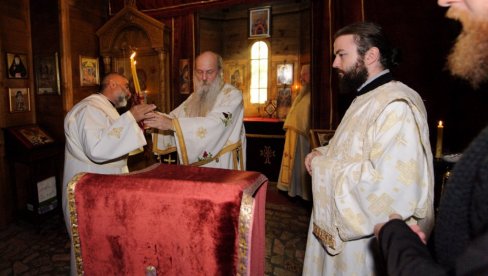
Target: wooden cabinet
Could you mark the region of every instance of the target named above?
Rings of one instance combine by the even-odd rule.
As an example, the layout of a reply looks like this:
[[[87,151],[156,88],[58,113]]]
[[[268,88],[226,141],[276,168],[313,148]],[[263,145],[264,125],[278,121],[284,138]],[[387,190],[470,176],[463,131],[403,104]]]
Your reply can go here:
[[[275,118],[245,118],[244,121],[246,131],[247,145],[246,153],[247,155],[246,170],[260,172],[267,176],[270,181],[276,182],[278,179],[283,152],[285,137],[285,132],[283,129],[283,121]]]
[[[40,222],[42,218],[53,213],[56,210],[60,210],[61,200],[61,185],[62,167],[58,165],[62,163],[63,149],[62,145],[53,140],[53,138],[37,125],[27,125],[7,128],[5,132],[6,154],[9,165],[14,199],[16,203],[15,208],[18,214],[24,216],[35,222]]]

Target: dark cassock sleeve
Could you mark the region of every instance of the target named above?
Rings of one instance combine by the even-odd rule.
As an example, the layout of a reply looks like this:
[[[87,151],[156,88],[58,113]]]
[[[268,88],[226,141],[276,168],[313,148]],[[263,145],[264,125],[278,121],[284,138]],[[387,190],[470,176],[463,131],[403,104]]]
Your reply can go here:
[[[456,259],[456,275],[488,275],[488,228],[482,235],[471,241],[469,245],[463,254]]]
[[[380,251],[386,262],[388,275],[403,275],[407,276],[414,275],[418,276],[425,275],[450,275],[441,265],[437,264],[431,255],[427,246],[423,244],[419,237],[410,228],[404,221],[396,219],[388,222],[383,226],[379,234],[379,241]]]

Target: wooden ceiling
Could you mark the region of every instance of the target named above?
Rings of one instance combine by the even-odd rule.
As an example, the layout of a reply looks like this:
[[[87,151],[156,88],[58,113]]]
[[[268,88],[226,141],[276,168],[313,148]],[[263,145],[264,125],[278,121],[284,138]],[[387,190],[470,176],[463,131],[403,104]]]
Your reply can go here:
[[[242,4],[252,4],[257,3],[266,5],[274,1],[250,0],[108,0],[111,12],[112,15],[123,8],[125,4],[132,4],[135,2],[137,9],[149,15],[157,17],[162,16],[175,16],[195,10],[204,10],[210,8],[229,7],[227,6]],[[296,2],[301,2],[301,0],[296,0]]]

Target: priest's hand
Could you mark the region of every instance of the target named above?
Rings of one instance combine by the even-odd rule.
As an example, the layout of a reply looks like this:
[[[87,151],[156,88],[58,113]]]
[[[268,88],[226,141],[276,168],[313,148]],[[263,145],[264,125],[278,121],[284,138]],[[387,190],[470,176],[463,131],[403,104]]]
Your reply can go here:
[[[312,175],[312,169],[311,165],[313,158],[317,156],[322,155],[319,151],[314,150],[308,154],[307,155],[305,159],[305,166],[309,174]]]
[[[153,112],[152,111],[156,109],[156,105],[152,104],[143,104],[145,103],[137,105],[136,105],[131,108],[130,111],[137,122],[138,122],[151,117]]]
[[[144,120],[144,126],[147,128],[155,128],[161,130],[173,130],[173,126],[172,119],[165,115],[161,113],[157,112],[153,112],[153,114],[148,118]]]

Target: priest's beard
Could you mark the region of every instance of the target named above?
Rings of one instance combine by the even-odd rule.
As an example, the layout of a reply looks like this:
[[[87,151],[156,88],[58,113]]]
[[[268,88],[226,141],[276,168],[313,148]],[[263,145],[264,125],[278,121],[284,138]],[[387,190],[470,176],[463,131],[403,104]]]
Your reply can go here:
[[[474,18],[465,11],[450,8],[447,13],[446,17],[453,19],[458,20],[463,24],[463,29],[448,57],[447,65],[449,69],[454,76],[458,76],[469,81],[473,88],[478,88],[480,84],[488,80],[488,20],[484,18]]]
[[[362,57],[358,57],[358,59],[352,68],[346,71],[339,70],[340,75],[339,86],[342,93],[347,94],[357,93],[357,89],[366,81],[368,77],[368,73],[366,68],[364,64],[364,61]]]
[[[117,98],[116,102],[114,104],[116,108],[121,108],[126,106],[128,102],[127,99],[127,98],[123,93],[121,94],[120,94]]]
[[[222,87],[222,79],[219,73],[216,78],[210,83],[206,81],[200,81],[195,75],[193,79],[194,83],[194,94],[187,104],[186,111],[189,117],[205,117],[212,109],[215,103],[216,99],[220,92]]]

